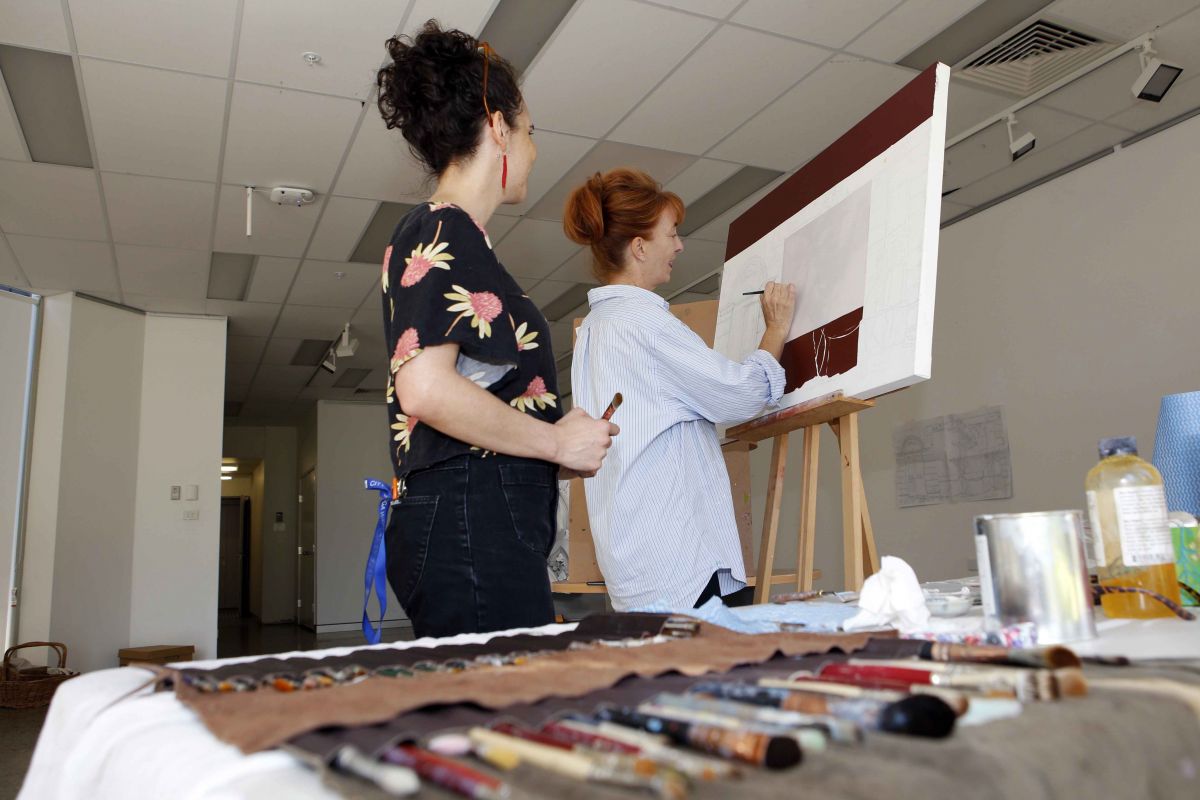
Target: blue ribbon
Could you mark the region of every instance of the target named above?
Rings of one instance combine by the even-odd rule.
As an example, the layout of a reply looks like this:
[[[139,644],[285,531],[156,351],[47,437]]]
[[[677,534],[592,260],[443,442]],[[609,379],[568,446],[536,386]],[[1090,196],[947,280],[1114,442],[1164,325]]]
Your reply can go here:
[[[379,480],[369,478],[364,481],[365,489],[379,492],[378,518],[364,576],[365,589],[362,628],[366,640],[371,644],[378,644],[381,640],[383,620],[386,614],[387,600],[386,552],[385,535],[388,510],[391,502],[392,494],[391,486]],[[371,623],[369,613],[369,605],[372,589],[377,597],[380,610],[380,621],[378,631]]]

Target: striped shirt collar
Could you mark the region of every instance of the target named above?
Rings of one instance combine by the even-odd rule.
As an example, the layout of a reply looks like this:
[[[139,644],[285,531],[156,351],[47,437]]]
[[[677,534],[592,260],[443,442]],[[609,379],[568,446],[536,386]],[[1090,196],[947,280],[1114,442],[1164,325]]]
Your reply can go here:
[[[623,302],[646,303],[655,305],[663,310],[669,310],[669,302],[656,293],[635,286],[619,284],[611,284],[591,289],[588,293],[589,306],[593,309],[608,300],[619,300]]]

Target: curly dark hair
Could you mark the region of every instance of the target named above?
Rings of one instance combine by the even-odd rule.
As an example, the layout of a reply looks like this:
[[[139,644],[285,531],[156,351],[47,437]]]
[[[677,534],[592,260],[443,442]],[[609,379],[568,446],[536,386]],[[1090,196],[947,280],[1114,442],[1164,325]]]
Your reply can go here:
[[[459,30],[443,30],[437,20],[430,19],[414,38],[403,36],[388,38],[386,46],[392,61],[377,72],[378,106],[388,129],[400,128],[412,152],[434,176],[439,175],[452,163],[472,157],[476,151],[481,128],[487,118],[482,97],[484,54],[477,39]],[[488,65],[487,108],[500,112],[511,127],[524,104],[514,68],[507,61],[492,53]]]

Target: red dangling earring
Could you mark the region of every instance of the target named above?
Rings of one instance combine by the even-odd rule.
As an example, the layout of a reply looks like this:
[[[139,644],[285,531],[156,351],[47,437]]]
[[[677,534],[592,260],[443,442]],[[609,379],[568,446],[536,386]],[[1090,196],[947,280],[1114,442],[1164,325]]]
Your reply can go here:
[[[502,176],[501,183],[502,189],[506,188],[507,174],[507,155],[506,152],[503,156],[502,167]]]

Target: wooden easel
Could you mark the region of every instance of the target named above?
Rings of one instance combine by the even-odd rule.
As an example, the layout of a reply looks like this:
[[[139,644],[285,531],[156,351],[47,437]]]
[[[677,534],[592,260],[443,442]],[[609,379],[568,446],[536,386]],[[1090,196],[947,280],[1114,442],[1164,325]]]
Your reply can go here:
[[[758,563],[755,603],[764,603],[769,599],[787,456],[788,435],[798,429],[804,430],[803,449],[801,516],[798,541],[797,591],[812,589],[820,426],[828,424],[838,438],[841,457],[845,589],[859,590],[867,576],[879,570],[879,560],[863,487],[859,450],[858,411],[874,406],[874,401],[848,398],[838,392],[729,429],[725,435],[739,441],[756,442],[773,437],[772,458]]]

